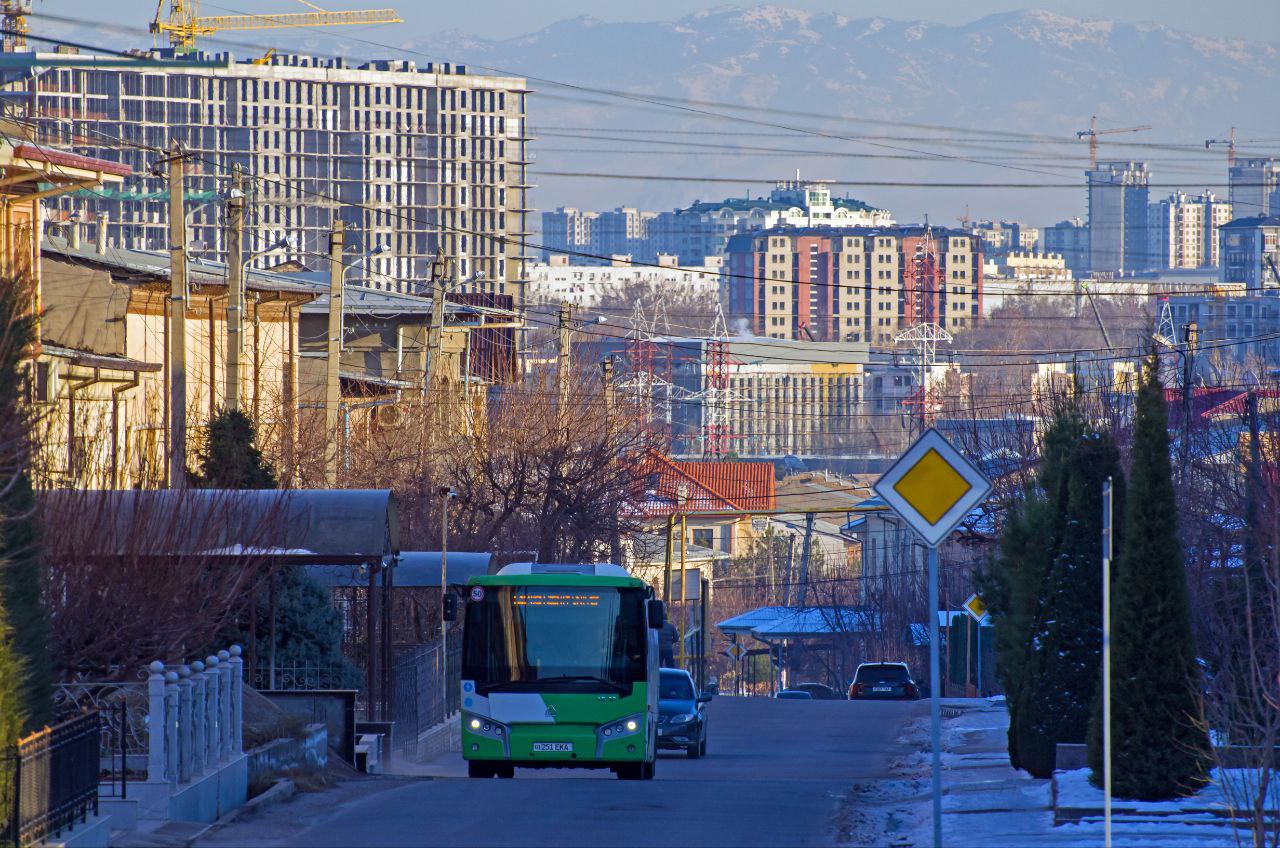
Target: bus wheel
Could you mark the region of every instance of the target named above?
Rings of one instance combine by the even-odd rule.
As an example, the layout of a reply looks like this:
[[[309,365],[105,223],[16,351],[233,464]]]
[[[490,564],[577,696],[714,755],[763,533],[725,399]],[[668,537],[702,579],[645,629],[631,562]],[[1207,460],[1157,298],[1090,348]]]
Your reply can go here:
[[[482,778],[486,779],[495,777],[497,771],[497,767],[488,763],[473,761],[468,761],[468,776],[471,778]]]
[[[615,768],[615,772],[620,780],[640,780],[645,779],[645,763],[641,762],[639,763],[626,763],[620,764]]]
[[[496,775],[499,779],[513,779],[515,776],[515,766],[512,764],[503,764],[495,767]]]

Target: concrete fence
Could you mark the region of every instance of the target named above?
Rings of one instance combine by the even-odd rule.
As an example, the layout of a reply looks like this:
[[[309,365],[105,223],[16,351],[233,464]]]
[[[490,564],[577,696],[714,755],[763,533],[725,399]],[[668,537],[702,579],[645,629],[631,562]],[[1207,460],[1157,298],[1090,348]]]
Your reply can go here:
[[[244,803],[248,796],[248,763],[243,751],[243,665],[240,646],[233,646],[201,661],[169,665],[156,661],[146,667],[146,782],[129,784],[127,798],[104,799],[115,819],[112,828],[129,828],[141,820],[211,821]]]

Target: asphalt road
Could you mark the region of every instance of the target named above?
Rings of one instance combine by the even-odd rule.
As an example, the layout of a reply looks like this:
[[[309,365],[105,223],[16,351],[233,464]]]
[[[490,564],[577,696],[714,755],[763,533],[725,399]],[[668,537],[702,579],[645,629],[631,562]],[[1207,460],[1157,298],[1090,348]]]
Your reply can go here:
[[[836,803],[856,780],[886,776],[892,759],[905,751],[895,741],[907,719],[923,713],[928,703],[870,703],[827,701],[784,701],[722,697],[711,702],[707,758],[691,761],[678,752],[661,752],[654,782],[619,781],[608,772],[518,770],[516,780],[468,780],[457,753],[424,766],[419,775],[339,803],[324,803],[328,792],[305,796],[215,834],[201,845],[256,844],[286,846],[781,846],[827,844]]]

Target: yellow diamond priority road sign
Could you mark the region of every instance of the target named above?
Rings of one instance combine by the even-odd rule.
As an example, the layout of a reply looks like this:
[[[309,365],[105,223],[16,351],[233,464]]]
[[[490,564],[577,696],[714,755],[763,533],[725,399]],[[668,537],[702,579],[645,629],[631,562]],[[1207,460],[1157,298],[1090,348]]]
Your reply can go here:
[[[955,527],[968,512],[980,504],[990,492],[992,486],[982,473],[960,453],[936,430],[930,429],[915,442],[875,484],[874,489],[890,508],[916,530],[929,546],[936,547]]]

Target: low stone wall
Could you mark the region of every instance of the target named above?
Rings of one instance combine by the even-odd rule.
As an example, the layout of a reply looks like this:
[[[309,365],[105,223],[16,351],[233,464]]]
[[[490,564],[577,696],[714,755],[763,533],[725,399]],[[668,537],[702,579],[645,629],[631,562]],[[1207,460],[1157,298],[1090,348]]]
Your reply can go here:
[[[249,763],[249,784],[295,769],[306,768],[323,769],[328,763],[328,730],[325,724],[312,724],[307,726],[305,736],[301,738],[283,738],[275,740],[246,753]]]
[[[416,741],[405,746],[400,753],[409,761],[426,762],[449,752],[460,751],[460,720],[456,715],[421,733]]]

